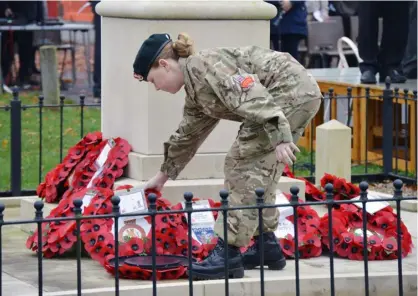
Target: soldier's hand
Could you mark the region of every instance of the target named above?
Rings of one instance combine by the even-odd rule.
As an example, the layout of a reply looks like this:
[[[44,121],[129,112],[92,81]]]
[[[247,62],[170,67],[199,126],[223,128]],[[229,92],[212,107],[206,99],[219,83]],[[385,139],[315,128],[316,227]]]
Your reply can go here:
[[[295,160],[296,162],[296,157],[294,154],[295,151],[300,152],[299,148],[292,142],[288,143],[282,143],[276,146],[276,156],[279,162],[281,162],[288,165],[292,165]]]
[[[154,177],[149,180],[145,186],[144,190],[149,189],[153,189],[157,191],[161,191],[165,184],[168,179],[168,176],[165,174],[161,172],[158,172]]]

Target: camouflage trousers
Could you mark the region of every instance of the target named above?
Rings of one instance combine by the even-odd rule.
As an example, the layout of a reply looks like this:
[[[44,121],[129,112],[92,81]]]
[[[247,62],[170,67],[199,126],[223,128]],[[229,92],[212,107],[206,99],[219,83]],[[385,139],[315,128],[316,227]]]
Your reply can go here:
[[[274,204],[276,199],[276,192],[279,179],[284,169],[285,165],[277,161],[275,149],[271,144],[268,137],[262,125],[252,122],[244,122],[241,126],[236,139],[229,151],[225,159],[224,171],[225,175],[225,188],[229,193],[228,199],[230,207],[245,205],[256,205],[255,188],[264,188],[264,204]],[[228,244],[240,247],[247,246],[253,236],[259,234],[258,208],[248,210],[234,210],[228,211],[227,223],[228,237]],[[298,141],[305,129],[319,109],[321,100],[316,99],[283,111],[290,124],[294,143]],[[267,208],[262,211],[263,231],[267,232],[276,231],[278,224],[279,212],[277,208]],[[219,237],[224,238],[223,219],[222,211],[219,215],[215,224],[215,232]]]

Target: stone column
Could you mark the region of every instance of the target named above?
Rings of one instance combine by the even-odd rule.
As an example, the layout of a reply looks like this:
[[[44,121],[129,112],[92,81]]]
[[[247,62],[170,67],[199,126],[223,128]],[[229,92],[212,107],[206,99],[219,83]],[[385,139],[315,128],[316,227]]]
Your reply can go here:
[[[326,173],[334,175],[340,178],[344,178],[349,182],[351,182],[351,129],[345,125],[336,120],[331,120],[317,127],[316,128],[316,153],[315,157],[316,161],[315,166],[315,182],[317,186],[320,186],[320,180],[324,175]]]
[[[187,32],[194,41],[196,50],[222,46],[241,46],[256,45],[268,48],[270,44],[269,37],[269,20],[277,14],[275,7],[261,0],[251,1],[195,1],[103,1],[97,5],[97,11],[102,17],[102,130],[105,137],[124,137],[132,146],[134,151],[130,154],[127,177],[141,182],[149,179],[158,171],[163,160],[163,142],[176,130],[181,119],[185,94],[184,89],[174,95],[155,90],[153,84],[141,83],[133,79],[133,61],[142,42],[153,33],[169,33],[174,40],[180,32]],[[174,194],[183,194],[183,189],[208,196],[219,190],[223,185],[223,167],[225,154],[235,139],[239,124],[234,122],[222,121],[207,139],[175,182],[168,182],[165,189]]]

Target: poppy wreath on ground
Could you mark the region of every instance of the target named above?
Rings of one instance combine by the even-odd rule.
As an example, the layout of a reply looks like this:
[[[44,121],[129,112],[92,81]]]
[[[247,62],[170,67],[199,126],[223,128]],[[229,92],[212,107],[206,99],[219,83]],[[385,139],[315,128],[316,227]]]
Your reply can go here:
[[[188,230],[187,221],[182,212],[178,214],[157,214],[155,217],[155,251],[156,255],[177,256],[188,257]],[[136,238],[132,238],[125,242],[119,245],[119,275],[124,278],[148,280],[152,279],[152,270],[129,264],[125,264],[124,260],[132,256],[152,256],[152,234],[151,229],[144,239]],[[92,258],[98,260],[108,272],[114,275],[115,273],[114,261],[115,257],[114,248],[114,236],[110,233],[112,225],[106,223],[106,227],[102,227],[95,233],[93,231],[86,236],[86,245],[90,240],[90,246],[86,247],[87,252],[91,252],[95,247],[99,257],[92,256]],[[192,238],[192,256],[194,261],[200,261],[207,257],[216,244],[216,240],[214,237],[210,242],[202,244]],[[157,279],[176,279],[184,276],[187,269],[183,264],[172,268],[157,269]],[[178,210],[182,209],[181,202],[172,207],[169,202],[157,194],[157,211],[166,210]],[[209,200],[210,207],[219,207],[220,203]],[[151,216],[145,216],[146,221],[151,225]],[[99,246],[107,250],[97,250]],[[217,217],[217,211],[213,211],[214,216]],[[102,235],[102,241],[98,240],[100,235]],[[151,191],[146,192],[147,197]],[[196,197],[193,201],[198,201]]]
[[[88,188],[105,188],[112,189],[117,178],[122,176],[124,167],[128,164],[128,155],[131,149],[131,147],[126,140],[119,138],[104,140],[88,152],[80,163],[76,167],[68,180],[69,186],[68,190],[64,193],[63,198],[76,192]]]
[[[313,208],[308,205],[303,205],[301,206],[297,207],[298,240],[298,254],[300,259],[306,259],[320,256],[322,254],[321,233],[319,228],[320,226],[320,218],[317,212]],[[296,244],[294,236],[294,219],[293,214],[285,218],[288,222],[289,220],[293,226],[291,231],[283,237],[276,237],[286,258],[291,259],[295,259],[295,250]],[[290,194],[282,193],[290,202],[291,198]],[[252,246],[256,242],[252,239],[248,247]],[[241,248],[241,252],[245,252],[248,248],[245,247]],[[299,199],[299,203],[303,204],[303,200]]]
[[[332,227],[333,247],[334,251],[338,256],[352,260],[363,260],[364,256],[362,209],[354,204],[341,204],[335,206],[332,210]],[[396,215],[391,207],[388,206],[372,214],[367,213],[367,238],[368,260],[384,260],[397,259],[397,251],[399,247],[397,241],[397,219]],[[401,242],[402,258],[411,253],[413,245],[411,235],[403,222],[401,222]],[[322,242],[325,247],[330,249],[328,228],[329,218],[327,213],[321,219],[320,227],[322,235]]]
[[[68,177],[73,173],[74,169],[84,158],[86,154],[97,146],[102,140],[102,132],[94,132],[88,134],[84,137],[74,146],[69,149],[61,164],[58,165],[46,174],[44,182],[39,184],[36,191],[38,196],[45,200],[46,202],[51,203],[58,202],[61,198],[62,194],[69,188]]]
[[[98,194],[99,198],[104,198],[103,195],[109,198],[113,197],[113,188],[115,180],[123,174],[123,168],[128,164],[128,154],[131,148],[127,141],[120,138],[98,141],[102,139],[100,132],[86,137],[69,151],[81,150],[74,147],[83,147],[84,143],[89,148],[84,151],[73,171],[66,178],[66,190],[60,199],[55,193],[55,200],[59,200],[58,205],[51,212],[47,218],[70,217],[74,217],[73,208],[74,208],[73,201],[76,199],[83,199],[87,192],[93,189],[94,195]],[[49,258],[58,255],[62,255],[73,247],[76,237],[70,234],[75,232],[75,221],[60,221],[62,222],[43,223],[43,236],[44,238],[42,251],[45,257]],[[26,246],[33,251],[38,251],[37,243],[37,230],[28,238]],[[68,155],[63,162],[58,167],[65,166],[74,159]],[[107,147],[108,151],[100,160],[102,163],[98,164],[98,159],[108,143],[112,145]],[[84,208],[89,205],[90,200],[86,200]],[[81,155],[72,151],[69,155]],[[90,214],[94,213],[90,210]]]
[[[111,218],[98,218],[96,219],[83,220],[80,229],[82,236],[82,240],[84,244],[84,248],[91,258],[97,261],[102,265],[105,266],[107,256],[114,256],[115,242],[113,231],[114,220]],[[112,197],[116,194],[117,195],[119,190],[128,190],[133,187],[130,185],[124,185],[116,188],[114,193],[113,191],[111,195],[97,195],[93,197],[89,205],[85,210],[86,215],[92,216],[97,215],[106,215],[111,214],[113,205],[111,201]],[[130,237],[125,240],[125,242],[119,245],[119,252],[120,256],[129,256],[137,254],[140,255],[145,255],[145,240],[135,237]],[[159,197],[157,203],[161,209],[167,201],[161,198],[160,194],[152,190],[147,190],[145,193],[147,197],[150,193],[154,193]],[[100,188],[100,190],[109,190]]]
[[[77,240],[76,221],[61,221],[47,222],[43,223],[42,228],[43,243],[42,252],[45,258],[50,258],[59,255],[61,255],[73,249],[74,244]],[[93,190],[86,188],[71,195],[67,198],[61,200],[57,206],[50,213],[46,218],[54,218],[75,217],[74,208],[74,200],[81,199],[88,193],[94,198],[103,199],[113,196],[113,190],[107,189],[97,188]],[[29,249],[33,251],[38,251],[38,232],[36,229],[33,234],[27,239],[26,246]],[[84,222],[87,220],[81,220],[81,228]],[[83,212],[86,214],[86,208]]]
[[[183,239],[185,235],[182,225],[182,220],[180,214],[157,214],[155,217],[155,232],[156,238],[155,251],[156,255],[184,255]],[[124,264],[124,259],[134,256],[146,256],[152,254],[152,230],[147,233],[141,233],[146,236],[142,239],[137,237],[126,238],[124,242],[119,242],[119,248],[118,252],[120,260],[118,269],[120,277],[124,278],[148,280],[152,278],[152,270],[129,264]],[[87,252],[91,254],[92,258],[100,262],[108,272],[114,275],[115,271],[114,261],[115,257],[114,245],[115,239],[112,232],[113,220],[108,224],[102,222],[100,227],[96,224],[95,228],[90,227],[90,230],[85,238],[85,247]],[[171,279],[178,278],[184,275],[186,270],[185,266],[180,265],[173,268],[157,270],[157,279]],[[145,191],[146,201],[149,207],[148,195],[152,193],[158,194],[156,199],[157,211],[170,210],[170,204],[166,199],[162,198],[160,193],[149,190]],[[151,216],[144,216],[146,222],[151,224]],[[107,202],[111,211],[111,198]],[[187,243],[186,245],[186,256],[187,254]]]

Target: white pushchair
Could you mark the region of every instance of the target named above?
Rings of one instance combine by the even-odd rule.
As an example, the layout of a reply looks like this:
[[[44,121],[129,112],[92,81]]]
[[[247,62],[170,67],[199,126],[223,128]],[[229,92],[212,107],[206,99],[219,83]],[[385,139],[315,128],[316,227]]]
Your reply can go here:
[[[343,46],[345,44],[350,48],[356,57],[358,62],[363,62],[359,55],[357,46],[350,38],[346,37],[341,37],[337,42],[337,49],[339,57],[338,68],[340,71],[340,75],[344,75],[344,72],[348,70],[349,66],[347,61],[345,55],[347,48]],[[352,116],[350,116],[352,109],[352,98],[337,98],[333,97],[332,99],[336,99],[337,117],[336,119],[341,122],[348,126],[352,126]],[[327,95],[324,100],[324,122],[330,121],[331,117],[331,101]]]

